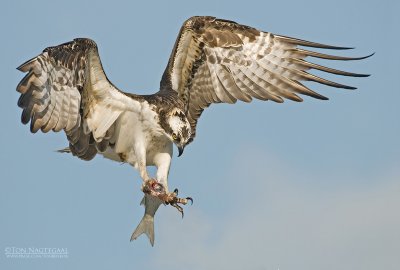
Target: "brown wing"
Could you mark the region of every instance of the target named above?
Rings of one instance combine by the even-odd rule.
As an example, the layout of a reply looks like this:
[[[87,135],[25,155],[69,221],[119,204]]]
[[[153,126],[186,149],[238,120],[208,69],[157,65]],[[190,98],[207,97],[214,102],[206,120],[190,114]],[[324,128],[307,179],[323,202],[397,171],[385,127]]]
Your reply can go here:
[[[313,81],[330,86],[348,89],[356,88],[330,81],[307,72],[307,70],[314,69],[345,76],[364,77],[369,75],[346,72],[318,65],[304,60],[307,56],[335,60],[359,60],[367,57],[352,58],[328,55],[303,49],[298,46],[340,50],[349,48],[331,46],[273,34],[225,20],[217,19],[213,17],[192,17],[183,24],[160,85],[161,91],[176,91],[185,104],[185,109],[193,130],[192,135],[193,140],[198,119],[205,108],[214,103],[234,103],[238,100],[249,102],[254,98],[262,100],[270,100],[281,103],[284,98],[299,102],[303,100],[298,94],[306,95],[319,99],[328,99],[303,85],[300,81]]]
[[[30,121],[31,132],[37,132],[40,128],[43,132],[64,130],[70,143],[69,147],[73,154],[83,159],[92,159],[98,151],[104,151],[114,131],[113,123],[122,112],[132,106],[133,100],[116,89],[108,80],[103,70],[98,53],[96,43],[89,39],[80,38],[73,41],[56,46],[47,48],[41,54],[18,67],[20,71],[28,73],[17,86],[17,91],[21,93],[18,104],[23,110],[21,118],[22,123],[26,124]]]

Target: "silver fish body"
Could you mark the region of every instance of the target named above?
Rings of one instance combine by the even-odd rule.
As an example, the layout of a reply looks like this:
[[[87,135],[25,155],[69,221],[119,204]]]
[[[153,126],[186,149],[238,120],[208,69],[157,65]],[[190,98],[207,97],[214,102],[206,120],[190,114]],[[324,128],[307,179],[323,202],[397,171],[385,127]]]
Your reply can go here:
[[[141,205],[144,205],[145,209],[145,211],[144,215],[142,219],[132,234],[130,241],[137,239],[140,235],[145,234],[146,234],[149,239],[152,246],[154,246],[154,216],[159,207],[162,203],[163,202],[159,199],[155,197],[145,193],[144,197],[141,202]]]

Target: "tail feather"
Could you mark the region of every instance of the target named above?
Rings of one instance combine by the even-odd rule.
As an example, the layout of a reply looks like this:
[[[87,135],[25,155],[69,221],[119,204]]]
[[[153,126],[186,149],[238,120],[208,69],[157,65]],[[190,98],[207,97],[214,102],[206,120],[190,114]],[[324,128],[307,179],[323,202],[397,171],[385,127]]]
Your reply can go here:
[[[61,153],[71,153],[71,149],[68,147],[62,149],[56,150],[56,152]]]
[[[150,216],[152,215],[145,214],[142,219],[141,221],[133,233],[131,237],[130,241],[132,241],[138,238],[141,234],[145,233],[149,239],[152,246],[154,246],[154,217]]]

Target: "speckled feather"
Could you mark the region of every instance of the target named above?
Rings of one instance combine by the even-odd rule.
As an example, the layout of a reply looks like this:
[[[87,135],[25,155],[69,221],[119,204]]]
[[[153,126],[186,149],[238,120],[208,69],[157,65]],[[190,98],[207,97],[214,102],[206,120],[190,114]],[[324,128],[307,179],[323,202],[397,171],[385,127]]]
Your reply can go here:
[[[344,76],[363,77],[368,75],[346,72],[322,66],[306,61],[305,57],[314,57],[331,60],[359,60],[367,57],[356,58],[335,56],[307,50],[298,46],[340,50],[349,48],[331,46],[273,34],[226,20],[217,19],[213,17],[193,17],[184,22],[177,39],[167,66],[161,80],[159,92],[151,95],[139,95],[122,92],[109,81],[104,72],[95,42],[89,39],[81,38],[56,46],[47,48],[39,55],[21,65],[18,69],[27,74],[16,87],[21,94],[17,104],[23,109],[21,120],[24,124],[31,123],[30,128],[32,132],[43,131],[65,131],[70,146],[60,152],[70,152],[81,159],[90,160],[98,153],[112,160],[126,162],[138,169],[144,182],[149,180],[147,166],[153,165],[157,167],[156,178],[168,192],[167,180],[172,157],[172,142],[177,145],[181,153],[186,145],[195,139],[197,122],[205,108],[215,103],[234,103],[238,100],[249,102],[254,98],[282,103],[286,98],[298,102],[303,100],[298,94],[321,99],[328,99],[306,87],[299,81],[313,81],[333,87],[352,89],[356,88],[323,79],[306,71],[313,69]],[[143,233],[147,234],[152,245],[154,244],[154,215],[162,201],[148,198],[143,201],[146,208],[144,217],[132,236],[131,241]]]
[[[45,132],[51,130],[58,131],[64,129],[70,142],[72,152],[85,159],[92,159],[97,150],[103,150],[106,145],[107,136],[106,132],[112,133],[113,126],[109,125],[110,131],[104,129],[101,140],[93,138],[93,132],[87,130],[85,120],[92,112],[94,98],[83,89],[88,83],[88,56],[91,51],[98,60],[100,73],[104,75],[102,79],[116,91],[139,102],[147,101],[161,115],[175,107],[184,109],[192,128],[190,142],[195,138],[197,122],[204,109],[214,103],[234,103],[238,100],[251,103],[252,98],[282,102],[286,99],[302,101],[298,94],[306,95],[320,99],[328,99],[303,85],[300,81],[313,81],[335,87],[349,89],[355,88],[323,79],[307,72],[311,68],[339,75],[361,77],[369,75],[346,72],[318,65],[304,60],[307,56],[335,60],[358,60],[366,57],[355,58],[335,56],[309,51],[297,46],[302,46],[329,49],[350,49],[348,48],[331,46],[273,34],[227,20],[217,19],[208,15],[189,18],[182,26],[160,84],[160,91],[152,95],[138,95],[122,92],[109,82],[101,66],[96,43],[89,39],[80,38],[57,46],[46,48],[43,53],[21,65],[18,69],[28,73],[16,89],[22,94],[17,104],[23,108],[22,119],[23,124],[31,121],[31,131],[35,132],[40,129]],[[160,125],[167,127],[161,120]]]
[[[254,98],[262,100],[271,100],[280,103],[287,99],[299,102],[303,100],[297,94],[307,95],[319,99],[327,99],[326,97],[315,92],[303,85],[300,81],[313,81],[335,87],[349,89],[356,88],[329,81],[311,74],[307,70],[314,69],[345,76],[363,77],[368,75],[346,72],[329,68],[311,63],[303,60],[308,56],[326,59],[339,60],[355,60],[364,59],[365,57],[355,58],[334,56],[305,50],[297,46],[301,46],[340,50],[349,48],[326,45],[260,31],[254,28],[231,21],[218,19],[209,17],[193,17],[187,20],[182,26],[166,69],[164,73],[160,84],[161,92],[175,91],[184,103],[184,107],[192,127],[192,141],[196,134],[196,128],[197,122],[204,109],[214,103],[234,103],[238,100],[249,102]]]

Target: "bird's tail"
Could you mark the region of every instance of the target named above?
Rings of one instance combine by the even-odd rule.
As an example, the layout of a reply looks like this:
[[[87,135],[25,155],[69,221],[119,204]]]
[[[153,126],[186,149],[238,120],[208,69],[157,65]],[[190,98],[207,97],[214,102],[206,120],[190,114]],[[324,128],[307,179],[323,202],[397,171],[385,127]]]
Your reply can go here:
[[[148,214],[145,214],[137,227],[133,233],[131,237],[130,241],[132,241],[138,238],[141,234],[145,233],[149,239],[152,246],[154,246],[154,217]]]
[[[61,153],[71,153],[71,149],[68,147],[62,149],[56,150],[56,152]]]

